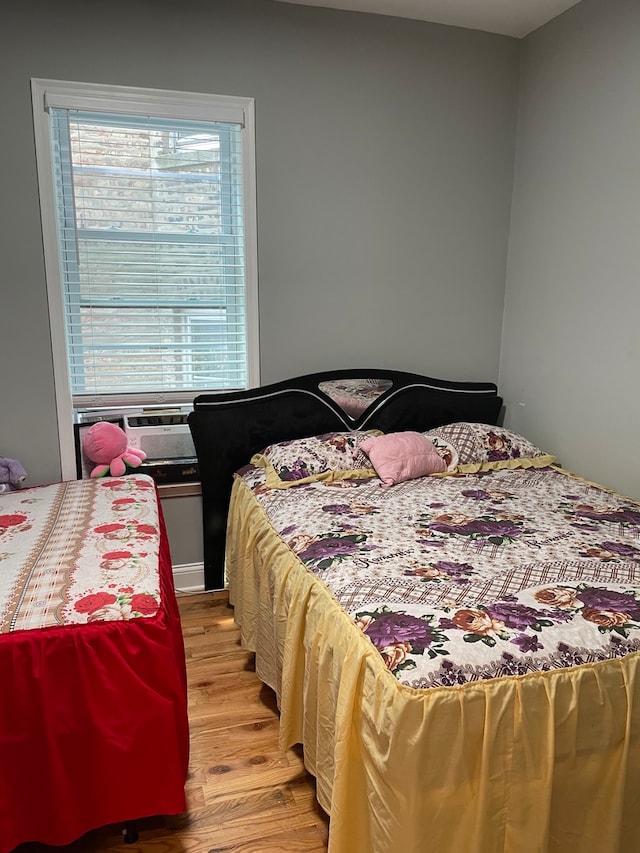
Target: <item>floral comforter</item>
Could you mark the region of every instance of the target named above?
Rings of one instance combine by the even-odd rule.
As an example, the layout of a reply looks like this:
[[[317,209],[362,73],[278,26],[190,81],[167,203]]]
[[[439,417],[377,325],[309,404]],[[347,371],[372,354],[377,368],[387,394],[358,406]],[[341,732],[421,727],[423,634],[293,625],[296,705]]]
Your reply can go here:
[[[158,569],[160,534],[158,507],[153,480],[145,474],[125,477],[65,482],[0,495],[0,633],[58,625],[130,619],[155,615],[160,604],[160,585]]]
[[[640,649],[640,505],[551,468],[489,471],[473,475],[419,478],[384,490],[377,479],[309,483],[286,490],[267,489],[263,470],[249,467],[242,475],[262,505],[273,527],[308,570],[319,577],[383,656],[388,669],[406,686],[424,688],[560,668],[618,657]]]

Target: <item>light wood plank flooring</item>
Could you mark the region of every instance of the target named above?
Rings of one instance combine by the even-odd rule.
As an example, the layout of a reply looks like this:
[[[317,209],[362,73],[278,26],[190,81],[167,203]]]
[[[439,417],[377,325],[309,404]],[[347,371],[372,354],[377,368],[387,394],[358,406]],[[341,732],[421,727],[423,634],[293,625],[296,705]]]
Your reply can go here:
[[[125,846],[119,825],[97,830],[66,847],[51,848],[37,844],[22,845],[15,853],[66,853],[200,853],[320,853],[327,850],[328,819],[315,800],[315,781],[305,770],[300,749],[281,753],[278,748],[278,716],[274,695],[255,675],[253,655],[242,649],[226,592],[178,596],[185,641],[188,679],[191,740],[190,771],[186,786],[188,809],[184,815],[171,818],[151,818],[138,821],[139,841]]]

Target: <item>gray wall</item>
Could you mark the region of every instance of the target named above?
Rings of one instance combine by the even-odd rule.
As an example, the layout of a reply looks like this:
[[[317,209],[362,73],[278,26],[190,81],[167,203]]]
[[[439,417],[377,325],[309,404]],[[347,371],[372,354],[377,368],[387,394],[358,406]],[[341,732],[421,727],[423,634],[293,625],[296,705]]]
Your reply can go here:
[[[256,0],[181,0],[111,0],[107,5],[75,0],[34,0],[3,11],[0,86],[4,131],[0,172],[2,227],[0,453],[21,459],[33,484],[60,479],[52,368],[30,101],[30,78],[38,77],[250,96],[256,98],[260,318],[262,382],[339,366],[384,366],[458,379],[497,380],[515,136],[518,43],[515,39],[425,23]]]
[[[517,147],[499,387],[507,399],[507,422],[559,457],[564,466],[640,500],[640,128],[640,4],[635,0],[585,0],[522,42]]]

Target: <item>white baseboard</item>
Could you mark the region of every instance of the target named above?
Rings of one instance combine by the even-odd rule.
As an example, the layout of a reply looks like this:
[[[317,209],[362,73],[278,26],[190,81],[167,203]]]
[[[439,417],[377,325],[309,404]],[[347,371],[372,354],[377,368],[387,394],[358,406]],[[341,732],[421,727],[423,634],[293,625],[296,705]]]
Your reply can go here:
[[[176,591],[185,592],[200,592],[204,591],[204,563],[192,563],[190,564],[173,565],[173,572],[174,584]]]

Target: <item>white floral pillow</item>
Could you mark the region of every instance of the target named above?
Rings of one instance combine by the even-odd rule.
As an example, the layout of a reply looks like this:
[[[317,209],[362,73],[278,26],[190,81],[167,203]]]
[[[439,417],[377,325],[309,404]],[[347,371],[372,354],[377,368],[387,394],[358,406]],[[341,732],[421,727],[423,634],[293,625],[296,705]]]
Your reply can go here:
[[[542,467],[555,461],[555,457],[547,454],[522,435],[498,426],[480,423],[466,422],[448,424],[428,431],[424,434],[432,440],[436,448],[447,464],[447,471],[489,470],[493,468]]]
[[[358,445],[368,437],[380,434],[378,430],[364,431],[334,432],[272,444],[253,457],[252,462],[266,468],[271,475],[269,485],[278,485],[273,482],[275,478],[285,484],[293,484],[323,477],[335,472],[351,472],[365,469],[369,471],[371,466],[366,456],[358,450]]]

